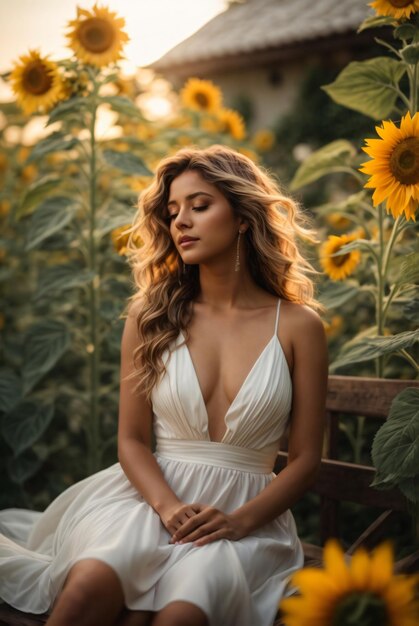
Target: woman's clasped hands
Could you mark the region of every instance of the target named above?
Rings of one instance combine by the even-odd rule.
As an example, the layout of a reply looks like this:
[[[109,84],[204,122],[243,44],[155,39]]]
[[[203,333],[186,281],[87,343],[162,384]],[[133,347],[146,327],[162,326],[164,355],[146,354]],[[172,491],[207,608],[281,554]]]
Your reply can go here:
[[[163,523],[166,528],[171,535],[170,544],[194,542],[194,546],[201,546],[220,539],[237,540],[242,538],[247,534],[242,524],[235,514],[227,514],[212,506],[197,503],[189,504],[181,503],[172,507],[160,516]]]

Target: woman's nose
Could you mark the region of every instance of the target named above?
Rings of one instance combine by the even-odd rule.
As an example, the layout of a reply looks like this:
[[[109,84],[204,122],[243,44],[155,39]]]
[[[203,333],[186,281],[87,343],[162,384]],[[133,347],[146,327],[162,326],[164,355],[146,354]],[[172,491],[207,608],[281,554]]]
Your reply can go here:
[[[183,226],[187,226],[191,225],[191,216],[190,212],[185,209],[180,208],[174,220],[175,225],[178,229],[179,228]]]

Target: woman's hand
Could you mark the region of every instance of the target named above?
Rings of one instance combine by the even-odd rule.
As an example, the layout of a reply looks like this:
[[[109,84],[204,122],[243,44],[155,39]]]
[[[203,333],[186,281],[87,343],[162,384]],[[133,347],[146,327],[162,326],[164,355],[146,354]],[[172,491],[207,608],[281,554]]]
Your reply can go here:
[[[238,540],[247,535],[247,531],[234,514],[228,515],[214,507],[195,503],[190,505],[195,514],[184,521],[180,528],[177,528],[171,538],[170,543],[180,543],[195,542],[195,545],[200,546],[221,539]]]
[[[172,535],[182,527],[187,521],[198,513],[199,509],[196,507],[200,505],[186,504],[180,501],[178,501],[158,512],[161,520],[168,532]]]

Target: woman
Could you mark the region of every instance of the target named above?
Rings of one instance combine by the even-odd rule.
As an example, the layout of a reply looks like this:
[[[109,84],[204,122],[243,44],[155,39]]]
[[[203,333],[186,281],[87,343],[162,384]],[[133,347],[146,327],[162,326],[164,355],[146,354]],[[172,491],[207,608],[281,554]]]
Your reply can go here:
[[[22,547],[4,537],[1,550],[2,599],[22,610],[41,613],[53,607],[47,626],[110,624],[168,626],[270,626],[291,573],[303,565],[303,555],[290,508],[314,480],[321,454],[327,369],[326,346],[322,323],[313,308],[312,284],[307,275],[311,268],[298,251],[296,236],[311,237],[300,224],[299,208],[279,191],[274,182],[248,158],[220,145],[205,149],[184,149],[161,162],[154,181],[141,197],[139,210],[131,229],[130,258],[137,290],[128,308],[122,340],[118,463],[70,487],[40,515]],[[289,422],[289,465],[276,477],[272,472],[279,441]],[[134,235],[140,233],[144,243],[139,249],[133,245]],[[152,429],[157,449],[152,453]]]

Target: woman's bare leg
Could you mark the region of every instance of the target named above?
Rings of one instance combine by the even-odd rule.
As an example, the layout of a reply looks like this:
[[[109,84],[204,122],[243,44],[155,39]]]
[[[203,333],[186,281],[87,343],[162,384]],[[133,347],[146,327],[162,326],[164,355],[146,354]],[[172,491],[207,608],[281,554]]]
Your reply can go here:
[[[157,613],[152,623],[152,626],[208,626],[209,624],[208,620],[204,612],[198,607],[192,603],[180,601],[170,603]]]
[[[114,570],[106,564],[96,559],[85,559],[78,562],[71,568],[62,591],[57,600],[50,616],[46,622],[47,626],[98,626],[113,626],[124,605],[124,597],[120,581]]]

